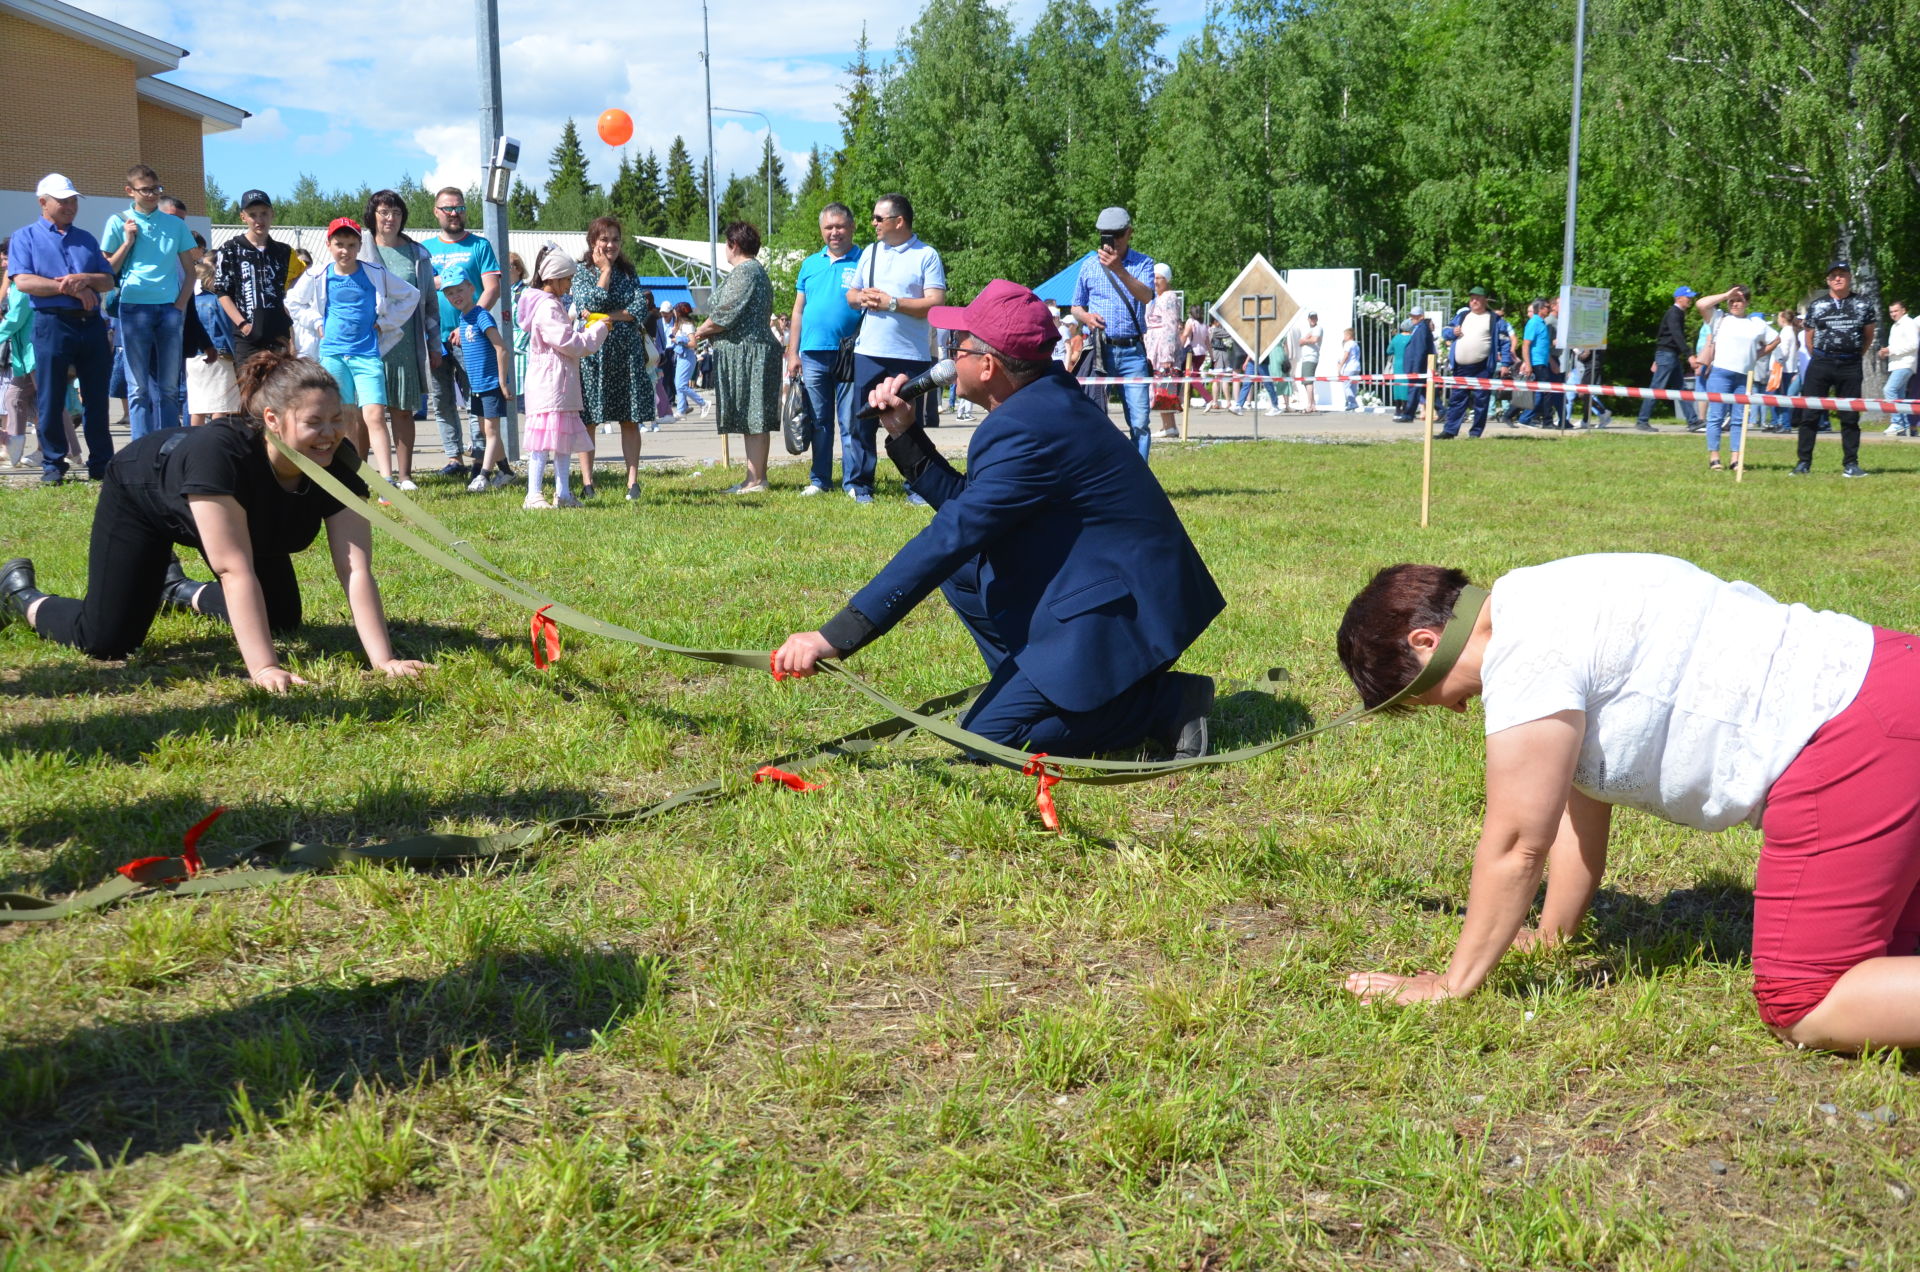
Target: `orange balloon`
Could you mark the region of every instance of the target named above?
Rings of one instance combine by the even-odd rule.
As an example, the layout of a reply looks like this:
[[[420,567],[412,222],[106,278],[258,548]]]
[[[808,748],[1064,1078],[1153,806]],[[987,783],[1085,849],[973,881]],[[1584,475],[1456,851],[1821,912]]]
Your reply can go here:
[[[634,129],[632,120],[628,113],[617,108],[609,108],[599,116],[597,124],[598,134],[602,141],[611,146],[620,146],[625,144],[631,139]]]

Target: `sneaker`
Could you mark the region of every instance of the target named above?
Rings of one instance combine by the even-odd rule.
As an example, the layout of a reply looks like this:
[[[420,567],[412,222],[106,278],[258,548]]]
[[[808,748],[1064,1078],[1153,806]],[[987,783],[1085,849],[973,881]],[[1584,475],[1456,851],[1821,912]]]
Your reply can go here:
[[[1895,423],[1890,423],[1884,431],[1887,436],[1907,436],[1907,429],[1902,425]]]
[[[1642,420],[1636,420],[1635,427],[1636,431],[1649,432],[1658,432],[1657,428],[1650,423]]]
[[[29,558],[14,558],[0,566],[0,625],[16,616],[25,621],[29,607],[44,594],[37,589],[34,565]]]
[[[1842,476],[1848,478],[1861,478],[1869,474],[1856,463],[1850,463],[1843,466]]]
[[[1164,429],[1160,434],[1161,439],[1166,440],[1178,440],[1180,435],[1177,428]]]
[[[584,500],[591,500],[597,498],[597,487],[591,483],[583,483],[579,493],[579,499]],[[563,503],[561,506],[569,506]]]
[[[726,489],[723,493],[730,495],[738,495],[766,493],[769,488],[766,482],[750,483],[744,481]]]
[[[826,493],[825,487],[814,483],[807,483],[798,493],[800,497],[808,497],[817,496]]]
[[[538,494],[530,494],[523,500],[523,510],[551,510],[556,506]]]
[[[584,506],[581,500],[570,493],[556,497],[553,506],[561,509],[580,508]]]
[[[1803,476],[1810,475],[1811,470],[1809,462],[1802,461],[1797,463],[1791,471],[1790,475],[1799,476]]]
[[[469,493],[482,493],[489,488],[489,478],[484,475],[475,475],[468,483],[466,488]]]
[[[410,479],[403,478],[403,479],[394,484],[396,489],[403,492],[415,492],[419,489],[415,482]]]
[[[640,487],[637,484],[626,486],[626,492],[625,497],[627,501],[638,501],[641,497]]]
[[[439,476],[457,478],[467,476],[467,471],[464,465],[456,461],[447,463],[438,473]]]
[[[510,463],[503,459],[497,462],[495,471],[499,474],[505,476],[510,480],[516,477],[515,471]]]
[[[850,498],[857,504],[870,505],[874,503],[874,496],[869,492],[865,492],[856,490],[848,492]]]
[[[512,473],[504,471],[498,471],[486,479],[488,488],[493,489],[499,489],[514,484],[516,479]]]

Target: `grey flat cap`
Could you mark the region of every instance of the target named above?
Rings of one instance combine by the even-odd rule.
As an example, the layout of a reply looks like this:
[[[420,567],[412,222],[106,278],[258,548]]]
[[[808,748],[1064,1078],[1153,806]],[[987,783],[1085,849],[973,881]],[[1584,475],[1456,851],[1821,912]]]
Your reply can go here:
[[[1101,211],[1096,222],[1096,231],[1117,233],[1128,229],[1131,224],[1131,216],[1125,208],[1117,207],[1108,207]]]

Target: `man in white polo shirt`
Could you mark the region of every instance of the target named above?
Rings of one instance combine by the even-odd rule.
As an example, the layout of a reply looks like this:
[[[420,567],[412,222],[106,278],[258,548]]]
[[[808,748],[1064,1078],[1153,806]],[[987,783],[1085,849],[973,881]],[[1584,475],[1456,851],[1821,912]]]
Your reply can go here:
[[[946,302],[946,278],[939,254],[914,235],[912,205],[904,194],[892,193],[877,199],[872,217],[877,241],[865,251],[847,294],[848,304],[863,313],[855,345],[854,402],[864,404],[873,386],[895,375],[917,376],[934,362],[929,310]],[[846,437],[842,466],[847,492],[857,503],[870,503],[877,460],[876,443],[878,421],[855,419]],[[917,405],[922,421],[935,396],[928,393]]]

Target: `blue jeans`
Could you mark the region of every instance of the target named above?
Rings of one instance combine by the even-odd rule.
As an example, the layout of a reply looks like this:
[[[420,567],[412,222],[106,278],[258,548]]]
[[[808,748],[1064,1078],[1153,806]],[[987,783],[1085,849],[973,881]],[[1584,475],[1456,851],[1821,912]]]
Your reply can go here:
[[[677,352],[674,365],[674,372],[678,411],[683,415],[689,413],[693,404],[705,407],[706,401],[691,385],[697,371],[696,360],[691,354],[681,354]]]
[[[1474,416],[1470,435],[1477,437],[1483,433],[1487,419],[1491,390],[1483,388],[1473,389],[1457,387],[1449,390],[1446,416],[1442,433],[1449,437],[1458,435],[1470,402]],[[1493,377],[1493,363],[1491,357],[1477,363],[1467,364],[1456,363],[1451,374],[1458,377],[1489,378]]]
[[[842,461],[843,485],[851,495],[872,495],[877,463],[878,419],[862,420],[852,418],[843,437],[844,452]],[[898,375],[915,377],[932,365],[931,360],[890,358],[856,354],[851,397],[853,402],[865,404],[873,387],[882,380]],[[935,394],[922,396],[916,407],[916,419],[925,424],[928,403],[938,400]]]
[[[1772,423],[1775,430],[1783,432],[1788,431],[1792,428],[1795,408],[1781,406],[1772,407]],[[1781,396],[1793,396],[1798,394],[1802,386],[1803,376],[1797,373],[1790,377],[1780,390]]]
[[[1889,400],[1902,400],[1906,398],[1908,387],[1912,374],[1912,368],[1901,368],[1889,372],[1883,393],[1884,397]],[[1890,418],[1890,422],[1902,430],[1911,433],[1915,431],[1916,415],[1896,412]]]
[[[96,480],[104,477],[113,449],[108,418],[108,391],[113,357],[104,319],[96,312],[45,309],[34,312],[33,327],[39,434],[44,478],[58,478],[68,471],[65,417],[68,380],[75,377],[79,383],[88,472]]]
[[[1244,407],[1257,387],[1265,387],[1273,408],[1276,412],[1280,410],[1279,381],[1269,378],[1263,382],[1252,379],[1245,379],[1241,383],[1237,399],[1235,404],[1236,408]],[[1263,365],[1250,358],[1244,361],[1241,369],[1247,376],[1265,376],[1266,371]]]
[[[183,365],[184,311],[171,303],[139,304],[121,303],[119,329],[126,363],[128,413],[131,436],[136,440],[149,432],[181,426],[180,382]]]
[[[1532,364],[1535,386],[1534,393],[1534,404],[1520,415],[1519,420],[1521,424],[1536,424],[1540,427],[1551,427],[1558,423],[1561,415],[1563,394],[1544,391],[1538,386],[1561,383],[1562,376],[1556,364]]]
[[[1669,350],[1658,350],[1655,355],[1655,367],[1648,387],[1655,389],[1682,389],[1688,374],[1685,359],[1680,355]],[[1700,421],[1693,402],[1684,400],[1674,404],[1677,412],[1691,427]],[[1649,424],[1656,399],[1647,398],[1642,400],[1638,422]]]
[[[1706,425],[1706,446],[1709,453],[1720,451],[1723,421],[1731,437],[1731,447],[1734,452],[1741,452],[1746,410],[1746,405],[1715,402],[1707,404]],[[1709,369],[1703,391],[1715,393],[1737,393],[1745,391],[1747,378],[1744,374],[1717,367]]]
[[[839,355],[837,349],[801,351],[801,380],[814,422],[810,482],[824,489],[831,489],[835,434],[845,435],[850,431],[853,404],[852,385],[834,380],[832,372]],[[851,472],[843,460],[843,486],[851,491]],[[843,455],[851,455],[851,444],[843,441]]]
[[[1144,383],[1122,386],[1124,412],[1130,433],[1143,460],[1149,456],[1152,437],[1150,418],[1151,384]],[[1152,373],[1143,345],[1139,343],[1121,346],[1107,342],[1103,347],[1104,354],[1102,372],[1107,375],[1125,377],[1148,377]]]

